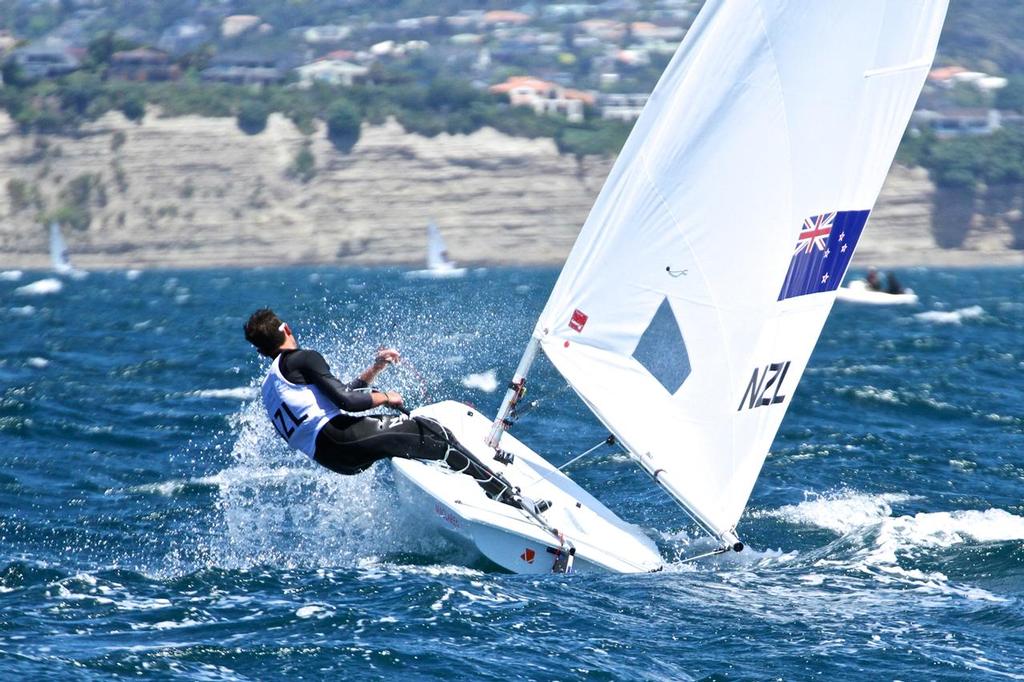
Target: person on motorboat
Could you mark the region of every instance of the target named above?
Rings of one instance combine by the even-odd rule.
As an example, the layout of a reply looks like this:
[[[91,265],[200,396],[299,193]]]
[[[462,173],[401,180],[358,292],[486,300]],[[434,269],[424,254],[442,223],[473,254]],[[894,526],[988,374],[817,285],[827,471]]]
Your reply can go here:
[[[881,278],[876,268],[870,267],[866,278],[867,288],[872,291],[882,291],[883,289]]]
[[[301,451],[320,465],[344,475],[359,474],[378,460],[395,457],[443,461],[452,469],[472,476],[491,498],[518,506],[507,484],[460,444],[449,431],[436,422],[419,417],[349,414],[364,412],[381,406],[403,410],[403,397],[397,392],[370,388],[378,374],[389,365],[400,361],[400,353],[390,348],[379,350],[373,363],[352,382],[343,383],[333,375],[324,357],[315,350],[300,348],[290,327],[267,307],[253,313],[244,325],[245,338],[256,347],[259,353],[273,361],[262,384],[262,402],[275,429],[291,448]]]
[[[893,272],[889,272],[887,275],[887,285],[886,292],[889,294],[899,295],[905,293],[904,289],[900,284]]]

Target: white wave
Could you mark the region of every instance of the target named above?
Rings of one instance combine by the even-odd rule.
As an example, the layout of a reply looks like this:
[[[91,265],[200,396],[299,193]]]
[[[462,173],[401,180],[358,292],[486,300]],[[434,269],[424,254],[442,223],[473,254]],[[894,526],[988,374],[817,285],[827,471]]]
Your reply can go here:
[[[921,552],[946,549],[971,543],[1014,542],[1024,540],[1024,518],[1000,509],[923,512],[912,515],[893,516],[891,505],[922,498],[896,493],[874,495],[845,491],[834,495],[814,496],[801,503],[761,512],[755,512],[754,516],[779,518],[794,523],[824,528],[845,536],[864,539],[864,544],[851,557],[819,560],[817,566],[847,566],[872,577],[881,583],[908,583],[926,591],[978,601],[1004,601],[1004,598],[976,586],[955,583],[939,571],[929,572],[912,567]]]
[[[879,523],[883,518],[890,517],[892,513],[891,505],[907,502],[918,498],[909,495],[892,493],[874,495],[847,491],[828,495],[813,495],[801,503],[794,505],[787,505],[774,510],[755,512],[755,516],[778,518],[791,523],[821,527],[843,535],[854,530]]]
[[[964,320],[975,319],[985,315],[984,309],[978,305],[968,307],[959,309],[952,311],[928,311],[915,314],[914,318],[921,321],[942,324],[953,324],[960,325]]]
[[[22,277],[24,273],[20,270],[7,270],[5,271],[0,271],[0,281],[19,281]]]
[[[258,389],[253,386],[240,387],[225,389],[207,389],[195,391],[187,394],[194,397],[218,399],[225,399],[248,400],[258,397]]]
[[[935,512],[919,513],[913,516],[903,516],[885,520],[880,534],[899,546],[913,545],[917,547],[944,548],[971,542],[989,543],[1024,540],[1024,518],[1001,509],[991,508],[986,510],[963,510],[948,512]]]
[[[498,389],[498,381],[496,376],[496,372],[493,368],[480,373],[472,373],[467,375],[461,379],[461,384],[466,388],[479,390],[488,393],[492,393]]]
[[[220,483],[216,475],[211,477],[201,477],[193,479],[177,479],[147,484],[143,484],[122,488],[112,488],[105,491],[106,495],[123,494],[155,494],[170,497],[190,486],[216,486]]]
[[[15,289],[15,294],[28,295],[46,295],[60,292],[63,288],[63,284],[60,279],[52,278],[46,278]]]
[[[29,305],[24,305],[26,306],[14,307],[10,309],[11,314],[23,317],[28,317],[34,315],[36,311],[36,307]]]
[[[295,615],[300,618],[305,619],[313,617],[320,619],[329,616],[332,611],[329,607],[318,605],[307,605],[299,608],[295,611]]]
[[[47,359],[40,357],[34,357],[27,358],[26,364],[33,368],[42,369],[47,367],[51,363]]]
[[[125,278],[130,281],[134,281],[140,277],[143,271],[136,269],[128,269],[124,274]]]

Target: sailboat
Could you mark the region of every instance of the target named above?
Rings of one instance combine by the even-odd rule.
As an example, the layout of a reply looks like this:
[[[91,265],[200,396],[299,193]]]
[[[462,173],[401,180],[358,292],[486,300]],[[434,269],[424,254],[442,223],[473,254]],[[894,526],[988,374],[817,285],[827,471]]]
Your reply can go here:
[[[59,223],[56,221],[51,221],[50,226],[50,256],[52,268],[56,274],[71,277],[75,279],[81,279],[88,275],[86,272],[75,268],[71,264],[66,244],[62,235]]]
[[[427,244],[426,269],[407,272],[407,277],[418,278],[455,278],[465,276],[466,268],[457,267],[456,263],[449,258],[444,240],[437,225],[431,221],[427,227]]]
[[[653,571],[663,562],[652,543],[509,433],[531,364],[541,350],[620,446],[714,543],[714,554],[744,549],[738,523],[818,338],[932,63],[948,0],[708,0],[664,72],[598,196],[534,329],[492,425],[473,409],[450,401],[414,411],[441,422],[521,493],[548,503],[521,510],[487,499],[468,478],[418,461],[394,461],[400,483],[437,527],[509,571],[530,573],[578,570]]]

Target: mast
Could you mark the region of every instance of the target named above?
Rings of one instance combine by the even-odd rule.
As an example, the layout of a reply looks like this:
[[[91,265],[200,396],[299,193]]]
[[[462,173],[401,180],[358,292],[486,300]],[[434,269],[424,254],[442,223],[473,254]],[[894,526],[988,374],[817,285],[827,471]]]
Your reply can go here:
[[[508,418],[515,406],[525,393],[526,376],[536,356],[539,345],[540,339],[535,333],[531,337],[516,369],[512,380],[509,384],[501,405],[494,421],[486,442],[489,447],[497,449],[502,435],[511,424]]]

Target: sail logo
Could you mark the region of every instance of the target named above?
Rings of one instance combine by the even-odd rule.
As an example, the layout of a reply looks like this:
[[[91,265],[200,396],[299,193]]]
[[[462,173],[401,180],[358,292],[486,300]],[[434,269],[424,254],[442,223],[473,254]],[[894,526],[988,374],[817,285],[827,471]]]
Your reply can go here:
[[[569,327],[578,333],[582,333],[584,327],[589,318],[585,313],[578,309],[575,309],[569,322]]]
[[[737,411],[783,403],[787,395],[780,393],[790,365],[792,361],[786,361],[767,364],[762,371],[758,366],[754,368],[749,382],[738,406]]]
[[[837,290],[842,281],[868,217],[870,210],[855,211],[836,211],[809,217],[804,220],[798,232],[789,267],[777,300],[783,300],[800,296]]]

